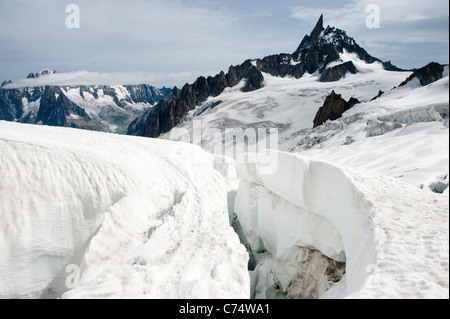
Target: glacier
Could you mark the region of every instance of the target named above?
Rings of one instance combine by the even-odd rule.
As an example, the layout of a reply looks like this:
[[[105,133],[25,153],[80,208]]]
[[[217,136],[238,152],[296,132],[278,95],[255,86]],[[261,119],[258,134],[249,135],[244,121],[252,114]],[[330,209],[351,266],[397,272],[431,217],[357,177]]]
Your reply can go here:
[[[200,299],[298,298],[449,298],[448,270],[449,210],[448,196],[425,191],[397,179],[358,168],[351,168],[321,159],[277,151],[268,151],[277,162],[277,171],[269,174],[261,169],[261,154],[247,154],[247,161],[237,162],[207,153],[196,146],[184,143],[70,129],[28,125],[0,121],[0,298],[110,298]]]
[[[257,265],[251,273],[253,293],[255,298],[369,298],[448,298],[448,243],[449,233],[448,214],[449,208],[448,197],[429,193],[393,178],[375,174],[365,170],[345,167],[301,155],[272,151],[271,158],[278,161],[278,171],[274,174],[261,173],[258,157],[237,165],[239,174],[242,178],[236,197],[235,211],[252,254],[256,255]],[[339,264],[345,262],[345,274]]]
[[[248,255],[229,223],[227,203],[227,183],[214,166],[214,157],[192,145],[84,131],[0,122],[0,298],[248,298],[250,286],[247,269]],[[79,280],[71,281],[73,265],[77,266]]]

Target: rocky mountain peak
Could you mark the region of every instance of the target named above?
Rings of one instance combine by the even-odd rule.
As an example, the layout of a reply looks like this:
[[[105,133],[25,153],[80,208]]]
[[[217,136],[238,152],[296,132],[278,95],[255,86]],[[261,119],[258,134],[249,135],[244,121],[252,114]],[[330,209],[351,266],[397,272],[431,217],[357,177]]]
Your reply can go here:
[[[313,30],[310,35],[310,38],[315,38],[319,37],[319,36],[324,29],[323,24],[323,14],[322,14],[319,19],[317,23],[316,24],[315,28]]]
[[[192,84],[186,84],[179,94],[175,94],[164,100],[130,124],[127,134],[151,137],[157,137],[167,132],[185,120],[186,114],[190,111],[201,105],[211,96],[215,97],[222,93],[225,88],[235,86],[243,80],[242,92],[249,92],[258,90],[264,86],[264,74],[269,74],[276,77],[284,77],[289,76],[299,79],[306,73],[312,74],[319,72],[319,81],[326,82],[338,81],[349,73],[355,74],[359,72],[352,61],[343,62],[340,55],[345,51],[356,54],[360,59],[368,63],[381,62],[385,70],[396,71],[400,70],[388,62],[384,62],[370,55],[342,30],[329,26],[324,29],[324,16],[321,15],[311,33],[305,36],[296,51],[292,54],[283,53],[267,56],[261,59],[248,60],[240,65],[231,66],[226,74],[222,72],[214,77],[200,77]],[[342,110],[346,110],[349,105],[340,103],[344,106],[331,111],[323,116],[319,116],[316,124],[335,116],[335,113],[342,114]]]
[[[31,73],[26,77],[29,79],[34,78],[38,78],[44,75],[49,75],[59,73],[56,70],[52,71],[49,69],[44,69],[39,72],[35,73]]]
[[[294,61],[298,63],[304,63],[307,71],[313,73],[318,70],[321,74],[331,62],[339,61],[340,55],[345,51],[349,53],[356,53],[359,58],[369,64],[376,62],[382,63],[385,70],[392,71],[402,71],[389,62],[384,62],[370,55],[366,50],[359,46],[353,38],[348,36],[345,31],[331,26],[323,27],[323,15],[321,15],[315,27],[310,35],[305,36],[297,49],[292,55]]]
[[[2,87],[6,85],[10,84],[13,82],[10,80],[6,81],[4,81],[1,86]]]
[[[417,78],[422,86],[425,86],[434,82],[442,78],[443,78],[443,74],[445,66],[435,62],[432,62],[427,65],[419,69],[414,70],[412,75],[402,83],[401,82],[400,86],[404,86],[408,83],[412,81],[413,79]]]

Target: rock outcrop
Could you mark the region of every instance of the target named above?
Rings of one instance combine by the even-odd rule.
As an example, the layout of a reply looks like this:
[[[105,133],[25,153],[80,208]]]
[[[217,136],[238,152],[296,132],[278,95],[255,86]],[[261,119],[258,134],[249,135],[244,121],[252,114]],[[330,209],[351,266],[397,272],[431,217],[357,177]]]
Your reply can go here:
[[[356,74],[357,70],[355,66],[352,61],[348,61],[348,62],[329,68],[323,71],[320,77],[320,82],[332,82],[337,81],[343,78],[347,73]]]
[[[443,78],[443,74],[445,66],[435,62],[432,62],[422,68],[414,70],[413,74],[400,84],[400,86],[404,86],[408,83],[412,81],[413,79],[417,78],[422,86],[428,85],[438,80]]]
[[[56,70],[52,71],[48,69],[45,69],[37,73],[30,73],[27,77],[27,79],[31,79],[38,78],[44,75],[49,75],[59,73]]]
[[[355,98],[351,98],[348,102],[344,100],[340,94],[336,94],[334,89],[326,99],[322,107],[319,109],[313,122],[313,128],[314,128],[323,124],[329,120],[336,120],[342,117],[343,113],[352,108],[352,107],[357,104],[361,102]]]
[[[12,81],[10,80],[8,81],[4,81],[1,86],[1,87],[5,87],[4,86],[12,83]]]
[[[376,95],[378,96],[376,96],[369,101],[373,101],[379,98],[384,95],[385,92],[384,92],[380,90],[379,90],[378,94]]]
[[[255,67],[250,70],[250,71],[248,75],[248,79],[246,83],[246,84],[242,90],[244,92],[249,92],[257,90],[263,87],[264,77],[262,73]]]

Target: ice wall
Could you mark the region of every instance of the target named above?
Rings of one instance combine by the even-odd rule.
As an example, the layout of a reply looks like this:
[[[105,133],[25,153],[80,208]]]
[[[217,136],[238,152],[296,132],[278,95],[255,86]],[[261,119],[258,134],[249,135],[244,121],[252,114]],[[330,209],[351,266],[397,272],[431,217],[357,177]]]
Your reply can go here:
[[[226,181],[215,168],[214,158],[197,147],[188,144],[67,129],[0,122],[0,298],[143,298],[248,298],[250,294],[250,280],[247,270],[248,256],[234,231],[229,225]]]
[[[339,167],[326,162],[293,154],[270,151],[270,159],[277,163],[277,172],[265,174],[261,168],[258,156],[250,155],[247,161],[238,164],[238,174],[241,179],[235,205],[235,211],[241,231],[242,242],[246,243],[254,262],[255,269],[251,271],[253,296],[257,298],[299,298],[387,297],[435,295],[448,295],[448,279],[445,274],[448,270],[448,250],[441,242],[448,242],[448,203],[444,197],[429,198],[425,192],[393,179],[369,174],[365,171]],[[419,276],[427,263],[429,268],[424,282],[441,282],[441,287],[435,291],[418,289],[412,278]],[[435,241],[439,251],[434,261],[430,259],[429,245]],[[432,239],[428,243],[417,237],[428,236],[412,232],[413,227],[419,228]],[[438,236],[434,227],[442,231]],[[430,223],[429,218],[438,218]],[[405,241],[404,248],[398,245]],[[441,262],[441,266],[431,266]]]

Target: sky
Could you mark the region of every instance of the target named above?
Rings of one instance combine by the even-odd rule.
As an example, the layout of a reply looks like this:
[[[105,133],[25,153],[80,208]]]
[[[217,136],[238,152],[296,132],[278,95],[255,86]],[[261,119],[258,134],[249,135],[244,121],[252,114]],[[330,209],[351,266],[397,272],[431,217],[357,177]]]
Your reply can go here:
[[[24,79],[31,71],[35,73],[46,68],[56,70],[71,79],[94,79],[98,82],[119,81],[123,84],[147,83],[160,87],[182,86],[185,82],[192,83],[199,76],[214,75],[251,58],[262,58],[267,55],[294,52],[305,35],[311,32],[320,15],[324,13],[324,23],[344,30],[372,55],[406,69],[421,67],[433,61],[445,64],[449,63],[449,0],[441,0],[276,0],[67,0],[0,0],[0,81]],[[378,28],[367,28],[366,21],[373,12],[366,10],[369,4],[376,4],[380,10]],[[73,11],[65,12],[69,4],[75,4],[79,9],[79,28],[68,28],[67,21],[73,22]]]

